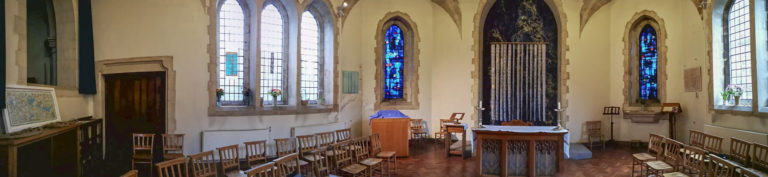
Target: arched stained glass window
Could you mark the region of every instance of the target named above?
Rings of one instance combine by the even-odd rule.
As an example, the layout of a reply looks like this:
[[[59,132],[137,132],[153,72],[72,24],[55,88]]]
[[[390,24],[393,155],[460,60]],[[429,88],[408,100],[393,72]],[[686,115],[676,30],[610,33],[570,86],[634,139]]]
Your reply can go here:
[[[384,99],[400,99],[404,98],[404,42],[404,36],[400,27],[393,24],[386,30],[385,39],[384,70]]]
[[[240,105],[244,104],[243,99],[243,93],[245,77],[244,71],[246,67],[244,63],[245,50],[246,28],[245,14],[241,5],[237,0],[225,0],[221,6],[218,16],[218,45],[219,49],[218,54],[218,85],[224,92],[220,99],[222,105]]]
[[[269,4],[262,11],[260,28],[261,32],[261,62],[260,66],[261,80],[261,85],[260,94],[265,104],[271,104],[273,101],[273,97],[268,93],[273,89],[278,89],[285,90],[284,59],[285,54],[284,43],[284,23],[283,16],[273,4]],[[284,104],[284,100],[283,95],[278,96],[276,101],[280,104]]]
[[[740,99],[747,100],[752,100],[752,86],[751,45],[750,22],[750,13],[749,0],[735,0],[731,6],[728,15],[727,27],[728,41],[727,45],[728,47],[728,61],[726,61],[727,69],[728,73],[725,73],[727,77],[726,83],[724,84],[727,88],[728,85],[741,87],[743,91]]]
[[[302,100],[307,100],[311,103],[316,103],[317,99],[318,99],[321,87],[319,77],[320,79],[320,68],[319,51],[320,33],[317,20],[313,14],[309,11],[305,11],[302,15],[301,30],[300,32],[301,36],[301,82],[301,92]]]
[[[639,40],[640,44],[639,45],[640,54],[639,61],[639,92],[640,99],[649,100],[658,100],[657,63],[658,65],[657,57],[658,53],[657,44],[657,37],[655,29],[649,25],[645,25],[642,29],[640,33]]]

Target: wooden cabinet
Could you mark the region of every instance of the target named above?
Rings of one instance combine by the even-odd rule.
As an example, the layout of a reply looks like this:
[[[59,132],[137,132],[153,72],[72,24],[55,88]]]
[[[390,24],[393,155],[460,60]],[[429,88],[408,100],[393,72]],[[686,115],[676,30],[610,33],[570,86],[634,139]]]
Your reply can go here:
[[[34,135],[20,138],[0,139],[0,177],[51,176],[84,176],[91,173],[85,173],[84,170],[88,171],[98,169],[85,167],[91,167],[99,164],[102,158],[101,152],[102,148],[102,119],[80,121],[62,127],[50,128],[45,128],[41,133]]]
[[[379,119],[371,119],[371,126],[372,134],[379,133],[381,139],[382,151],[395,151],[397,157],[408,157],[409,144],[408,142],[410,126],[410,118],[381,118]]]

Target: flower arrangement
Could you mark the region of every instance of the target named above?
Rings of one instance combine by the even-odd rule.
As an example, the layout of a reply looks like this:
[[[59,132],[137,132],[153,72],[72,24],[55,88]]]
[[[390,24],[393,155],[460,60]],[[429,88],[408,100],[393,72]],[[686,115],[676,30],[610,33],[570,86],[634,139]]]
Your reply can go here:
[[[743,93],[743,89],[740,86],[736,85],[732,85],[732,84],[727,87],[726,92],[730,93],[729,94],[734,96],[734,101],[735,105],[739,105],[740,99]]]
[[[268,94],[269,94],[273,97],[275,97],[275,98],[281,95],[282,93],[282,91],[280,89],[275,88],[271,89],[270,93],[269,91]]]
[[[218,88],[216,91],[216,96],[219,97],[223,96],[225,93],[223,89],[222,88]]]
[[[724,104],[728,101],[731,94],[730,92],[726,90],[726,91],[721,92],[721,94],[720,94],[722,98],[723,104]]]

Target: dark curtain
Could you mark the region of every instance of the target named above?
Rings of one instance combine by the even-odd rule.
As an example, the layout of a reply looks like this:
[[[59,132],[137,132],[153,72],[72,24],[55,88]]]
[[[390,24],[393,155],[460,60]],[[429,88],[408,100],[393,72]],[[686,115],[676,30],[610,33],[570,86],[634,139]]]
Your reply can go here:
[[[78,77],[79,93],[84,94],[95,94],[96,92],[95,60],[94,53],[93,28],[92,21],[91,0],[79,0],[78,3],[79,22],[78,26],[79,30],[79,44],[78,48],[79,52],[79,58],[78,63],[79,73]]]
[[[2,63],[0,67],[2,68],[2,72],[0,72],[0,83],[2,86],[2,91],[0,94],[0,101],[2,102],[0,105],[0,109],[4,109],[6,107],[5,102],[5,98],[6,76],[6,44],[5,23],[5,3],[4,1],[0,3],[0,14],[2,14],[2,17],[0,17],[0,39],[2,42],[2,47],[0,47],[0,56],[2,60]]]

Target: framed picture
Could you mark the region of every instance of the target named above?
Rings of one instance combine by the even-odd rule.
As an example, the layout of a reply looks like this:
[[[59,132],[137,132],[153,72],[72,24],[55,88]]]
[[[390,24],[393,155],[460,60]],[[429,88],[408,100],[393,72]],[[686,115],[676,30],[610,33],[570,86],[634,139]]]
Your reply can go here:
[[[6,97],[6,109],[3,110],[2,126],[2,132],[6,134],[15,132],[30,128],[39,127],[50,123],[57,122],[61,120],[55,92],[54,88],[24,86],[12,86],[7,86],[5,95]]]

